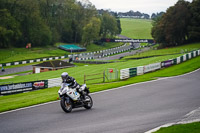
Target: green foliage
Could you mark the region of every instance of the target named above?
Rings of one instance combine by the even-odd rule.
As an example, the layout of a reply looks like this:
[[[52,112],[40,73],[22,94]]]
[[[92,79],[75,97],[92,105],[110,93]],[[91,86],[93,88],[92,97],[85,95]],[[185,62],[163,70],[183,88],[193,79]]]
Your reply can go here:
[[[18,40],[21,35],[21,32],[19,30],[19,24],[15,19],[15,18],[11,16],[11,15],[7,9],[0,9],[0,19],[1,17],[0,26],[0,47],[4,47],[3,48],[7,47],[11,44]]]
[[[104,12],[102,15],[102,16],[101,20],[102,18],[101,31],[102,37],[104,38],[108,37],[108,38],[110,37],[111,38],[118,33],[119,33],[118,25],[115,17],[110,15],[108,12]]]
[[[93,40],[97,40],[99,39],[100,29],[101,22],[100,19],[99,19],[95,17],[93,17],[90,21],[83,29],[83,37],[82,41],[85,43],[84,46],[88,45],[86,44],[91,44]]]
[[[164,47],[168,46],[172,46],[181,45],[189,41],[194,42],[199,41],[200,30],[199,17],[199,9],[200,1],[198,0],[194,1],[191,3],[188,2],[183,0],[179,0],[175,5],[169,8],[168,8],[167,12],[163,14],[160,18],[155,19],[155,21],[153,24],[152,32],[151,33],[153,37],[157,43],[161,43]]]
[[[189,27],[188,25],[189,34],[188,32],[189,36],[189,39],[192,41],[200,41],[200,22],[199,24],[200,20],[200,7],[199,9],[200,4],[200,0],[193,0],[190,7],[191,13],[191,19]]]
[[[102,16],[98,14],[97,9],[88,1],[79,2],[74,0],[19,0],[0,0],[0,15],[1,19],[0,26],[0,37],[1,35],[0,47],[7,47],[11,46],[18,47],[25,47],[27,43],[31,43],[33,47],[51,45],[57,42],[76,43],[81,43],[87,45],[95,40],[100,38],[102,34],[99,27],[101,27],[101,23],[104,23],[104,31],[103,35],[107,36],[114,36],[120,28],[120,22],[115,19],[115,17],[107,13],[107,18],[110,18],[105,23],[101,21],[105,20]],[[118,27],[116,26],[118,22]]]

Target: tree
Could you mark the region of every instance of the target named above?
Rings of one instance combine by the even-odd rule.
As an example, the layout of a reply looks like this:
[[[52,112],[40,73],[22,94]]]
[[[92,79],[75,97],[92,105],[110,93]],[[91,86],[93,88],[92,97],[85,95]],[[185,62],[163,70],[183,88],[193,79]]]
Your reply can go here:
[[[100,39],[99,38],[100,29],[101,25],[101,22],[99,18],[93,17],[90,21],[83,29],[82,42],[84,43],[84,47],[85,46],[89,44],[93,42],[92,41]]]
[[[180,45],[184,43],[188,38],[188,32],[187,27],[189,23],[190,18],[189,7],[189,2],[187,2],[183,0],[179,0],[175,5],[175,6],[170,7],[167,11],[161,18],[158,22],[155,23],[153,28],[152,29],[152,35],[156,41],[156,42],[161,43],[164,45],[169,46]]]
[[[88,0],[76,1],[78,0],[14,0],[0,0],[0,13],[1,17],[0,26],[0,31],[1,41],[0,47],[8,47],[12,44],[16,47],[24,47],[27,43],[31,43],[33,47],[36,46],[40,46],[51,45],[56,42],[77,43],[90,44],[92,41],[97,39],[101,36],[108,37],[112,37],[116,34],[121,32],[121,27],[119,18],[116,17],[114,12],[110,13],[105,13],[101,16],[97,11],[94,5]]]
[[[190,6],[191,18],[190,25],[188,27],[189,32],[188,35],[189,33],[188,37],[189,35],[189,40],[195,42],[200,41],[200,7],[199,9],[200,5],[200,0],[193,0],[193,1]]]
[[[101,29],[101,34],[103,38],[109,37],[113,38],[112,37],[118,33],[119,33],[116,19],[114,18],[116,17],[111,16],[108,12],[104,12],[102,15],[101,22],[102,20]]]
[[[0,26],[0,47],[8,47],[12,45],[13,46],[16,41],[21,37],[21,33],[19,29],[19,24],[15,19],[15,18],[11,16],[11,15],[7,9],[0,9],[0,19],[1,17]]]

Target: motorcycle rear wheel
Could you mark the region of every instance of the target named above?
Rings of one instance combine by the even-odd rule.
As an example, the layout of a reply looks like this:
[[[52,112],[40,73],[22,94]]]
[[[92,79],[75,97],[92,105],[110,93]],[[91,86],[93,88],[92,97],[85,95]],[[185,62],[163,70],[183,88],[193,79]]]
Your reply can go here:
[[[66,113],[70,113],[72,110],[72,102],[70,98],[68,104],[65,98],[62,98],[60,102],[60,104],[64,112],[65,110]]]
[[[88,102],[83,106],[87,109],[91,109],[93,105],[93,101],[90,95],[86,95],[85,98],[86,99],[90,100],[88,101],[90,102]]]

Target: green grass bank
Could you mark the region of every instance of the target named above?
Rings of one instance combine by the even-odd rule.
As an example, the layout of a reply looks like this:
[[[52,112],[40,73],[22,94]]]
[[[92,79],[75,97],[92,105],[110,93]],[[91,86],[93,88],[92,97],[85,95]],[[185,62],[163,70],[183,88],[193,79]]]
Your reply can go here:
[[[151,20],[139,19],[123,18],[120,19],[121,23],[122,31],[121,35],[123,35],[133,39],[152,39],[151,32],[152,25],[152,21]]]
[[[161,128],[161,129],[155,132],[156,133],[199,133],[200,131],[200,122],[195,122],[193,123],[187,124],[175,125],[165,128]]]

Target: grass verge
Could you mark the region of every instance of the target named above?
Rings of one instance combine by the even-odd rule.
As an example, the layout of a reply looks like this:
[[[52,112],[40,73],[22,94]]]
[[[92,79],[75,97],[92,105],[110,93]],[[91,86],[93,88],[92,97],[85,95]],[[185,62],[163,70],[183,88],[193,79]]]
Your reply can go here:
[[[141,82],[143,82],[157,79],[157,77],[166,77],[178,75],[190,72],[199,68],[200,68],[200,56],[197,57],[177,65],[150,73],[148,73],[144,75],[134,77],[127,80],[109,83],[101,84],[97,84],[89,85],[91,92],[95,92],[105,90],[122,86],[136,83]],[[0,112],[8,111],[11,110],[15,109],[29,106],[47,102],[54,101],[56,100],[58,96],[57,92],[59,88],[60,87],[52,87],[54,88],[50,88],[36,91],[18,94],[14,95],[2,96],[0,98]]]
[[[162,128],[156,132],[154,133],[199,133],[200,131],[200,122],[196,122],[188,124],[176,125],[165,128]]]
[[[152,21],[150,20],[140,19],[136,19],[122,18],[121,20],[120,18],[122,28],[122,32],[121,35],[128,36],[126,37],[137,39],[152,39],[151,32],[152,25]]]

